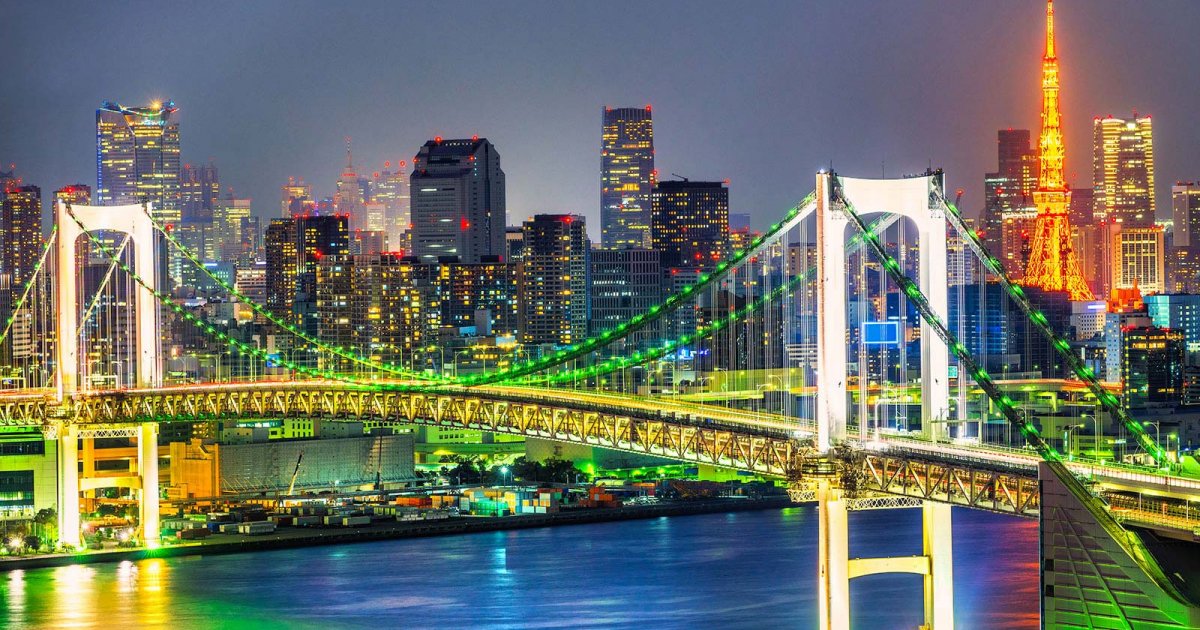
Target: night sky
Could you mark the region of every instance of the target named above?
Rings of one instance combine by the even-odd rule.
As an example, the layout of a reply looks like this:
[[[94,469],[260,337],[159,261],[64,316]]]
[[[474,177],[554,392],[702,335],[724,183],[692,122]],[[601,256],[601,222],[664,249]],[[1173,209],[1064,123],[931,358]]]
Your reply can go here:
[[[330,195],[344,160],[344,136],[351,136],[360,174],[378,170],[385,160],[410,160],[425,139],[482,135],[497,145],[507,177],[510,224],[537,212],[579,212],[587,215],[592,236],[598,237],[601,106],[654,106],[658,170],[698,179],[729,179],[733,212],[751,212],[761,228],[812,188],[816,169],[830,165],[850,176],[898,175],[942,164],[972,212],[982,206],[982,174],[995,168],[995,131],[1005,126],[1037,129],[1044,6],[1039,0],[768,2],[441,2],[61,3],[4,1],[0,19],[0,160],[47,193],[68,182],[95,185],[94,109],[105,99],[138,106],[156,99],[173,99],[180,108],[183,160],[197,164],[215,158],[224,185],[254,199],[257,215],[278,216],[280,186],[289,175],[303,176],[320,196]],[[1149,113],[1154,117],[1160,216],[1174,180],[1200,178],[1200,1],[1064,0],[1056,4],[1070,181],[1077,187],[1090,185],[1092,116]]]

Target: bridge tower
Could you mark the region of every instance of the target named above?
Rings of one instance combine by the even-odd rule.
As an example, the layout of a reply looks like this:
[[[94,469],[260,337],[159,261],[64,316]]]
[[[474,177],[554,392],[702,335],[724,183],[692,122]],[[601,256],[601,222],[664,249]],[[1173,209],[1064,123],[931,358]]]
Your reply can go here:
[[[143,539],[148,543],[156,543],[159,536],[157,423],[149,423],[123,430],[90,430],[62,421],[54,429],[58,443],[59,527],[60,543],[80,546],[79,492],[114,483],[140,491],[140,511]],[[74,219],[78,219],[90,232],[102,230],[128,234],[134,247],[134,271],[151,286],[159,287],[156,236],[148,208],[141,205],[107,206],[68,205],[60,200],[55,210],[55,219],[59,229],[56,246],[57,277],[55,284],[57,331],[56,389],[59,404],[69,404],[79,385],[78,335],[79,319],[78,290],[75,274],[78,253],[77,240],[85,233]],[[79,442],[101,437],[117,437],[114,431],[137,440],[137,473],[119,480],[81,479],[79,472]],[[159,305],[146,290],[139,290],[135,299],[137,373],[135,387],[158,387],[161,381]],[[85,453],[91,450],[85,441]]]
[[[835,441],[845,439],[848,413],[847,384],[847,358],[848,328],[845,304],[848,290],[845,242],[848,219],[834,201],[834,174],[820,172],[817,176],[817,301],[821,308],[818,325],[816,387],[817,395],[818,449],[825,453]],[[860,215],[885,212],[904,216],[916,224],[919,252],[919,287],[943,322],[948,320],[948,281],[946,223],[939,205],[933,202],[933,192],[943,190],[942,174],[899,179],[862,179],[837,177],[842,197],[849,200]],[[940,439],[944,434],[949,411],[949,352],[930,325],[921,321],[921,389],[922,429],[930,439]]]
[[[951,505],[898,497],[883,496],[858,499],[844,496],[842,490],[829,480],[823,478],[817,482],[816,494],[819,520],[818,577],[819,585],[819,630],[846,630],[850,628],[849,584],[852,578],[883,573],[908,573],[922,575],[924,582],[924,630],[952,630],[954,626],[953,607],[953,570]],[[852,510],[909,508],[918,506],[922,509],[923,554],[918,556],[850,559],[849,555],[848,512]]]

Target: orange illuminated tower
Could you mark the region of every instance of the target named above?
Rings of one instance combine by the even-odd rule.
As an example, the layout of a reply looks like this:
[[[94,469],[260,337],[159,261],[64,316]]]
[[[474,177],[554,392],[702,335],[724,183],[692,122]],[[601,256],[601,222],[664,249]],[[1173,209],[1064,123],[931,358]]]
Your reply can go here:
[[[1037,187],[1033,193],[1037,214],[1031,250],[1023,283],[1046,291],[1067,292],[1072,301],[1086,301],[1094,298],[1084,279],[1075,253],[1071,247],[1071,233],[1068,215],[1071,194],[1064,179],[1064,148],[1059,101],[1059,68],[1055,49],[1053,0],[1048,0],[1046,41],[1042,72],[1042,126],[1039,143],[1040,155],[1040,170]]]

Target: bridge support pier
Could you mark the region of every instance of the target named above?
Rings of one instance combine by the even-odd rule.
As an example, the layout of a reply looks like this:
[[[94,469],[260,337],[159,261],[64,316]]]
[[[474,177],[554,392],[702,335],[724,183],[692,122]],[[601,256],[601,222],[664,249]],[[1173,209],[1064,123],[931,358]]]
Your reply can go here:
[[[60,425],[58,432],[58,531],[60,544],[79,547],[81,543],[78,455],[79,432],[76,425]]]
[[[139,502],[143,543],[149,545],[157,545],[160,539],[159,522],[159,463],[158,440],[159,427],[157,423],[149,422],[140,424],[138,435],[138,466],[141,483]]]
[[[913,573],[922,575],[924,580],[924,630],[952,630],[954,626],[953,607],[953,568],[951,506],[932,502],[907,501],[889,498],[876,503],[869,499],[859,502],[845,498],[841,490],[828,481],[820,481],[817,490],[819,517],[818,579],[819,587],[819,629],[824,630],[848,630],[850,626],[850,580],[856,577],[882,573]],[[850,559],[848,545],[848,512],[853,509],[882,509],[898,507],[914,507],[919,504],[923,514],[923,554],[919,556]]]

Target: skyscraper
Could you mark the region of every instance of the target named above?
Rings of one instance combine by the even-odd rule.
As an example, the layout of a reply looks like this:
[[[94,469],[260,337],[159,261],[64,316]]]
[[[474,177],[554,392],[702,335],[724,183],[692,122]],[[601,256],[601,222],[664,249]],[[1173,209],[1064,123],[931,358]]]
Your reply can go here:
[[[1015,219],[1014,212],[1028,214],[1033,205],[1032,192],[1037,185],[1038,171],[1038,153],[1030,145],[1030,131],[1025,129],[1009,129],[997,132],[998,160],[998,171],[985,174],[984,240],[990,251],[998,255],[1009,270],[1019,269],[1023,273],[1025,259],[1020,259],[1020,267],[1015,267],[1020,252],[1006,249],[1003,234],[1005,220],[1009,219],[1010,225]],[[1030,225],[1021,227],[1021,231],[1028,232],[1033,223],[1029,220]]]
[[[42,202],[41,189],[36,186],[11,186],[4,191],[3,201],[0,205],[0,275],[8,277],[9,286],[19,292],[32,275],[42,244]]]
[[[1111,288],[1115,290],[1131,290],[1137,288],[1142,295],[1162,293],[1166,291],[1164,239],[1162,227],[1122,227],[1113,237],[1111,272],[1112,273]]]
[[[266,264],[265,273],[265,307],[278,317],[286,321],[294,321],[293,309],[297,283],[297,218],[292,218],[272,219],[265,232],[264,243]]]
[[[589,334],[595,335],[614,329],[658,304],[662,298],[662,269],[660,252],[656,250],[631,248],[616,250],[597,250],[591,252],[590,284],[591,298],[591,315],[589,319]],[[658,339],[660,327],[656,322],[646,329],[633,333],[626,348],[640,348]]]
[[[520,320],[521,342],[533,345],[567,345],[582,340],[587,332],[589,315],[588,292],[588,274],[590,248],[584,217],[578,215],[540,214],[523,223],[525,248],[520,266]]]
[[[190,164],[185,164],[180,174],[181,220],[196,222],[211,221],[216,204],[220,196],[220,183],[217,167],[210,162],[207,166],[194,167]]]
[[[602,247],[607,248],[644,247],[649,241],[651,206],[651,197],[656,178],[654,163],[653,127],[651,106],[640,108],[604,108],[603,115],[601,156],[602,160],[601,192]]]
[[[505,179],[497,149],[485,138],[445,140],[439,137],[424,144],[415,158],[410,181],[412,216],[412,251],[426,263],[436,262],[440,257],[457,257],[464,262],[478,262],[485,256],[504,256],[506,211],[505,196]]]
[[[347,140],[346,157],[346,164],[336,184],[337,191],[334,196],[334,204],[337,212],[348,217],[350,230],[370,229],[367,225],[367,218],[364,206],[365,197],[362,184],[353,166],[351,149]]]
[[[281,187],[281,216],[287,218],[311,213],[315,207],[317,202],[313,199],[311,186],[305,183],[302,178],[289,177],[287,184]]]
[[[1200,293],[1200,186],[1193,182],[1178,182],[1172,188],[1173,241],[1170,262],[1168,266],[1170,283],[1174,292]]]
[[[255,239],[244,233],[250,224],[246,220],[251,217],[251,199],[234,198],[232,192],[227,197],[216,202],[212,219],[212,239],[215,243],[216,259],[231,262],[245,260],[247,252],[245,250],[247,245]]]
[[[1053,292],[1066,291],[1074,301],[1092,300],[1093,296],[1082,275],[1075,252],[1071,245],[1071,232],[1068,214],[1070,203],[1070,191],[1066,184],[1064,167],[1065,147],[1061,125],[1061,114],[1059,104],[1059,69],[1055,46],[1053,0],[1048,0],[1046,12],[1046,40],[1042,66],[1042,126],[1039,143],[1039,163],[1038,184],[1033,194],[1037,214],[1028,263],[1023,281],[1026,285]]]
[[[1095,213],[1098,218],[1103,218],[1133,227],[1152,227],[1155,219],[1154,178],[1154,159],[1151,120],[1150,116],[1138,117],[1136,112],[1132,119],[1126,120],[1111,117],[1095,118],[1093,122],[1093,184]]]
[[[728,188],[721,182],[701,182],[684,180],[658,182],[652,196],[652,212],[651,231],[653,248],[661,251],[663,267],[713,268],[725,258],[728,250],[729,226]]]
[[[390,170],[392,166],[390,161],[385,163],[383,171],[378,171],[373,174],[372,189],[372,201],[383,205],[383,228],[387,235],[388,244],[392,249],[408,251],[409,247],[406,236],[410,229],[411,217],[411,201],[408,178],[404,171],[407,165],[407,161],[399,161],[395,171]]]
[[[154,103],[146,107],[127,107],[107,101],[96,112],[97,160],[98,173],[96,197],[100,205],[118,205],[146,200],[153,204],[153,212],[159,220],[168,223],[177,223],[181,220],[180,193],[180,146],[179,125],[176,119],[177,107],[170,101]]]

